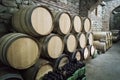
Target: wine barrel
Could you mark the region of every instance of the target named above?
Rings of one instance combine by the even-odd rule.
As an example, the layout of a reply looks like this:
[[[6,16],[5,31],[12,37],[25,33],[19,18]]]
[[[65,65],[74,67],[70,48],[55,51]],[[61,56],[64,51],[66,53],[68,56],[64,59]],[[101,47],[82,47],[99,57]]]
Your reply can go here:
[[[110,47],[112,47],[112,40],[110,40]]]
[[[93,32],[94,39],[97,40],[105,41],[108,40],[108,36],[109,36],[107,32]]]
[[[112,40],[112,32],[110,32],[110,40]]]
[[[114,42],[118,42],[120,38],[120,36],[118,35],[116,36],[112,36],[112,41]]]
[[[78,35],[77,33],[77,38],[79,45],[78,43],[78,48],[85,48],[87,44],[87,40],[85,34],[83,33],[79,33]]]
[[[51,71],[53,71],[53,68],[50,62],[43,59],[39,59],[35,65],[26,70],[23,70],[23,72],[21,72],[23,76],[24,80],[42,80],[42,77],[46,74]]]
[[[58,12],[57,14],[56,12],[54,19],[55,17],[54,21],[55,19],[54,24],[54,28],[53,32],[57,33],[61,35],[65,35],[69,33],[70,33],[71,29],[72,29],[71,22],[71,17],[69,13],[65,12]]]
[[[61,55],[61,56],[56,59],[54,66],[54,71],[55,71],[62,68],[65,64],[69,63],[69,59],[68,55],[64,54]]]
[[[39,42],[42,47],[42,51],[41,55],[42,57],[50,59],[51,57],[51,59],[55,59],[59,57],[63,52],[64,48],[64,44],[62,40],[58,35],[54,34],[51,34],[47,36],[46,37],[40,38]]]
[[[84,48],[80,50],[82,54],[83,58],[83,60],[87,60],[90,56],[90,52],[86,46],[85,48]]]
[[[53,16],[51,12],[47,7],[43,6],[37,6],[31,5],[33,6],[29,6],[22,8],[17,12],[13,15],[12,20],[12,24],[16,31],[29,34],[30,35],[34,36],[38,36],[42,35],[40,36],[48,35],[53,29]]]
[[[112,47],[112,39],[113,35],[112,37],[112,32],[110,32],[110,47]]]
[[[90,53],[90,56],[94,56],[96,48],[95,50],[95,47],[92,45],[91,45],[87,46],[87,47]]]
[[[84,18],[83,21],[83,32],[89,32],[91,28],[91,20],[88,18]]]
[[[109,49],[111,46],[111,40],[108,40]]]
[[[32,37],[25,34],[19,33],[12,33],[8,34],[4,36],[1,38],[0,39],[0,59],[2,62],[3,63],[7,65],[9,65],[14,68],[19,69],[24,69],[28,68],[34,64],[39,57],[40,53],[38,42],[39,41],[37,41],[33,38]]]
[[[70,33],[66,35],[63,40],[65,45],[64,51],[65,50],[66,52],[70,52],[71,53],[75,51],[77,47],[77,40],[75,36],[72,34]]]
[[[12,69],[7,67],[1,67],[0,70],[0,80],[23,80],[22,76],[20,75],[18,71]]]
[[[93,33],[91,32],[86,34],[87,40],[87,44],[89,45],[93,45],[94,38],[93,37]]]
[[[113,36],[116,36],[120,34],[120,30],[111,30]]]
[[[108,40],[104,43],[106,43],[106,49],[109,49],[109,41]]]
[[[81,51],[78,49],[76,49],[73,53],[71,57],[73,61],[75,59],[78,61],[82,61],[83,59]]]
[[[108,33],[108,40],[110,40],[110,31],[106,32]]]
[[[104,42],[94,41],[93,44],[97,50],[102,51],[100,52],[105,52],[107,50],[106,43],[107,42]]]
[[[72,20],[72,26],[73,24],[72,32],[75,33],[80,33],[82,30],[82,18],[79,16],[75,15]]]

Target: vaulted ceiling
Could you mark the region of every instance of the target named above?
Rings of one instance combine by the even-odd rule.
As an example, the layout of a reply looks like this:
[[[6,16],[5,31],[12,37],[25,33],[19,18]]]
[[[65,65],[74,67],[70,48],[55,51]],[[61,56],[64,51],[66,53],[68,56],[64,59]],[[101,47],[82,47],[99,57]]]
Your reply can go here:
[[[106,2],[109,1],[113,1],[111,0],[102,0]]]
[[[102,4],[100,3],[104,0],[80,0],[80,9],[84,9],[83,8],[88,10],[92,10],[98,6],[100,4]]]

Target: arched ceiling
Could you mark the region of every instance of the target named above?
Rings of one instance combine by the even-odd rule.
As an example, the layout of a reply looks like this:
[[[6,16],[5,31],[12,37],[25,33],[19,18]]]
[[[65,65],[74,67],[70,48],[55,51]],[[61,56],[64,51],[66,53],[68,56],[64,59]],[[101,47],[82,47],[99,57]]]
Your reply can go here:
[[[118,12],[120,12],[120,6],[116,7],[113,11]]]

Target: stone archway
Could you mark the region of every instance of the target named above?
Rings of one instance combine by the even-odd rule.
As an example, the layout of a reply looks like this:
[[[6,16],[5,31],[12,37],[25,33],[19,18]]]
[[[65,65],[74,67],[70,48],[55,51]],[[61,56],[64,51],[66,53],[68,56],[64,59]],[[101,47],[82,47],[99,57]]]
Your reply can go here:
[[[120,0],[113,0],[105,2],[106,4],[107,5],[103,6],[103,10],[102,14],[103,12],[102,19],[102,24],[103,30],[107,31],[108,29],[109,31],[110,27],[109,24],[110,26],[110,21],[111,13],[113,10],[114,9],[120,5]]]
[[[110,30],[120,30],[120,6],[119,6],[114,9],[113,10],[111,13],[110,18],[110,23],[109,27],[110,25]]]

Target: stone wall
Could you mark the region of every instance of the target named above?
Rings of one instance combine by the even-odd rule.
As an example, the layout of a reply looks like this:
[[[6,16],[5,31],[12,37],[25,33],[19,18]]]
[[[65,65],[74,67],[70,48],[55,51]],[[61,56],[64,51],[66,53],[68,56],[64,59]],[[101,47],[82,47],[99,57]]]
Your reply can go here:
[[[116,8],[112,11],[112,12],[110,16],[110,23],[109,21],[110,25],[110,30],[114,30],[119,29],[120,31],[120,6]]]
[[[90,10],[88,16],[92,21],[92,30],[95,31],[108,31],[110,29],[110,25],[112,26],[114,24],[110,24],[110,20],[111,18],[113,21],[113,15],[111,14],[112,10],[116,8],[116,7],[120,5],[120,0],[112,0],[105,2],[105,3],[104,7],[103,5],[99,5],[97,8],[97,10],[93,10],[91,13]],[[97,16],[96,14],[97,11]]]
[[[75,1],[71,0],[36,0],[37,2],[35,3],[39,3],[37,4],[48,6],[51,10],[56,11],[63,11],[68,12],[72,14],[78,15],[79,13],[79,0],[73,0]]]
[[[102,6],[100,4],[98,7],[91,12],[90,11],[88,16],[91,20],[92,24],[92,31],[101,31],[102,29]]]
[[[107,1],[105,6],[103,6],[103,11],[102,20],[103,26],[103,30],[109,30],[110,28],[109,27],[111,26],[109,26],[111,14],[112,10],[116,8],[116,7],[120,5],[120,0],[110,0],[112,1]]]

